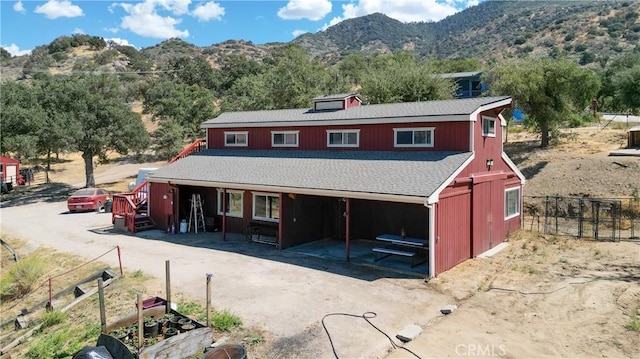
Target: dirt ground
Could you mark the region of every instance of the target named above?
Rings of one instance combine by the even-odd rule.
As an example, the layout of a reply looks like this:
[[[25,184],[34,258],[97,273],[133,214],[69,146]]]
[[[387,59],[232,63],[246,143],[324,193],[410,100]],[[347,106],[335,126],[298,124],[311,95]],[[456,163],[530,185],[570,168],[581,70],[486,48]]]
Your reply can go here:
[[[562,130],[562,136],[558,143],[544,149],[539,148],[539,138],[528,132],[510,133],[504,149],[528,180],[524,189],[525,196],[544,196],[549,195],[603,197],[629,197],[640,191],[640,157],[630,157],[608,156],[611,151],[626,147],[627,141],[626,127],[601,129],[597,126]]]
[[[338,273],[331,273],[325,292],[336,292],[341,284],[364,294],[352,293],[337,301],[328,294],[320,301],[337,311],[355,312],[365,295],[378,294],[381,300],[363,303],[381,313],[400,302],[413,306],[424,305],[423,313],[414,317],[416,324],[423,328],[423,334],[405,346],[421,357],[574,357],[578,358],[611,357],[627,358],[640,356],[640,241],[598,242],[540,235],[534,232],[522,231],[508,239],[508,247],[493,257],[472,259],[426,283],[419,279],[380,279],[365,286]],[[539,139],[526,132],[510,133],[505,149],[527,178],[524,195],[586,195],[592,197],[628,197],[640,190],[640,157],[609,157],[608,152],[625,146],[626,129],[590,127],[564,131],[560,142],[544,150],[537,147]],[[250,321],[263,306],[241,309],[239,313],[252,323],[251,330],[259,332],[264,341],[250,348],[250,358],[329,358],[333,356],[319,319],[324,312],[308,296],[296,304],[279,303],[276,296],[257,297],[249,291],[244,294],[256,303],[269,302],[270,313],[262,324]],[[374,344],[349,337],[351,332],[369,330],[346,318],[332,318],[331,329],[336,330],[339,357],[384,357],[384,351],[361,350],[358,356],[358,346],[380,346],[375,330],[371,335]],[[106,183],[116,186],[125,184],[135,172],[122,171],[119,162],[98,166],[97,178],[111,176]],[[260,274],[272,273],[281,262],[270,268],[255,267],[256,277],[247,278],[229,273],[239,286],[262,288],[267,284],[260,282]],[[315,284],[325,270],[300,273],[308,280],[288,289],[296,296],[306,292],[306,288]],[[67,183],[83,182],[84,171],[70,165],[74,161],[68,161],[68,169],[60,169],[56,174]],[[447,316],[434,314],[430,311],[444,303],[457,304],[459,309]],[[162,293],[161,272],[156,279],[148,282],[146,293]],[[407,298],[389,297],[382,293],[394,287],[401,288]],[[414,357],[404,350],[391,350],[390,358]],[[224,296],[215,299],[231,308],[235,299]],[[385,317],[383,327],[397,327],[399,321]],[[306,326],[297,326],[305,315],[316,318]],[[80,255],[85,247],[98,244],[92,239],[75,250]],[[422,297],[426,292],[433,296],[433,302],[427,305]],[[197,290],[181,292],[187,298],[197,295]],[[195,270],[198,263],[186,264],[185,269]],[[282,318],[289,315],[291,326]],[[188,252],[184,248],[179,257],[186,256]],[[201,256],[195,262],[210,260]],[[256,265],[250,257],[247,266]],[[294,265],[288,271],[300,271]],[[339,351],[347,346],[351,351]]]

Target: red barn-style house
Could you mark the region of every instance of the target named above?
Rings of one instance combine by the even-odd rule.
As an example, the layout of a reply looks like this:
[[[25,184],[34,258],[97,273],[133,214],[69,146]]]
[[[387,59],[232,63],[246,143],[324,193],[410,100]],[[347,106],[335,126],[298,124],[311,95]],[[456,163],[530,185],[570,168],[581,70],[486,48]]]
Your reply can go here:
[[[298,109],[228,112],[201,124],[206,131],[206,149],[156,170],[149,178],[149,214],[158,227],[167,230],[189,217],[195,193],[201,197],[207,225],[215,223],[222,232],[244,234],[255,229],[271,230],[272,243],[280,249],[329,238],[344,240],[345,254],[348,261],[350,242],[356,239],[391,239],[391,244],[424,243],[429,278],[434,276],[503,242],[509,233],[522,226],[522,188],[526,180],[503,151],[502,132],[506,123],[500,113],[512,103],[511,97],[496,97],[372,105],[363,105],[355,93],[315,97],[312,109]],[[395,250],[380,249],[380,254],[413,256],[410,251],[399,248]]]

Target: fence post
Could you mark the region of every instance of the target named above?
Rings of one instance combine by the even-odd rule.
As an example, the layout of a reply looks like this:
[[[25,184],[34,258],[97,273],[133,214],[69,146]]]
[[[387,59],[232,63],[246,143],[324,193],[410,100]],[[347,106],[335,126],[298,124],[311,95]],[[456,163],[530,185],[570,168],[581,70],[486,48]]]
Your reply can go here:
[[[544,234],[548,234],[547,230],[548,220],[548,214],[549,208],[548,210],[549,204],[549,196],[545,196],[545,214],[544,227],[543,225],[544,230]]]
[[[117,252],[119,264],[120,272],[121,276],[123,276],[123,271],[121,257],[121,253],[119,245],[115,248],[117,248]]]
[[[579,200],[579,221],[578,238],[582,238],[583,232],[583,221],[584,213],[583,204],[583,200],[581,197]]]
[[[49,304],[47,310],[48,311],[52,311],[53,309],[53,301],[52,296],[53,298],[52,291],[52,279],[51,276],[48,280],[49,288]]]
[[[558,197],[556,194],[555,199],[555,233],[557,236],[558,232]]]

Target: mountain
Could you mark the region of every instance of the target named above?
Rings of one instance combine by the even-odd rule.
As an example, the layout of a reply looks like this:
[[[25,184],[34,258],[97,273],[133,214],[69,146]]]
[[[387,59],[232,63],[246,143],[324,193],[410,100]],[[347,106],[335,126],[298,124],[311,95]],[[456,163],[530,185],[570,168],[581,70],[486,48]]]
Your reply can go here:
[[[578,59],[584,65],[595,63],[605,64],[608,59],[638,47],[640,40],[640,1],[508,1],[488,0],[437,22],[402,23],[379,13],[343,21],[319,33],[302,35],[291,42],[305,48],[313,56],[326,63],[336,63],[347,54],[354,53],[372,54],[411,51],[420,57],[451,58],[477,58],[486,63],[512,57],[536,56],[567,57]],[[86,35],[62,36],[48,45],[39,46],[29,55],[7,59],[1,57],[3,78],[16,78],[22,76],[24,68],[31,72],[42,71],[61,73],[72,71],[124,71],[139,72],[157,69],[171,59],[183,56],[202,57],[216,67],[222,58],[234,54],[260,61],[274,48],[285,44],[279,43],[257,45],[247,41],[231,40],[205,47],[198,47],[179,39],[169,39],[154,46],[138,50],[129,46],[101,43],[98,37]]]
[[[413,51],[421,57],[454,58],[478,57],[486,61],[524,55],[543,56],[573,56],[581,58],[609,57],[633,48],[638,44],[640,37],[640,2],[634,1],[496,1],[490,0],[433,23],[401,23],[382,14],[375,14],[347,20],[318,33],[302,35],[292,41],[307,49],[312,54],[329,62],[352,52],[369,53],[385,53],[403,50]]]

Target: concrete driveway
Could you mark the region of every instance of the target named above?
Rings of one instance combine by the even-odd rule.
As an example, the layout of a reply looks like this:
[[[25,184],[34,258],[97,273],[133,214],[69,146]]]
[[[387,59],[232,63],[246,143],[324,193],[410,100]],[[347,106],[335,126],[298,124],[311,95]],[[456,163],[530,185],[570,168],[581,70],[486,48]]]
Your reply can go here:
[[[334,358],[331,346],[320,321],[327,314],[340,312],[360,315],[366,312],[374,312],[378,315],[370,321],[392,337],[400,330],[411,323],[423,326],[439,315],[439,309],[448,302],[446,297],[428,288],[423,279],[335,260],[309,256],[256,243],[246,243],[243,236],[227,236],[227,243],[222,241],[219,233],[169,235],[158,231],[144,232],[137,237],[110,232],[111,216],[107,213],[67,213],[66,202],[40,202],[17,206],[0,208],[0,223],[2,232],[26,240],[32,249],[42,246],[92,259],[108,251],[117,245],[121,246],[123,265],[127,271],[141,270],[164,281],[166,260],[170,260],[172,293],[181,293],[204,304],[206,273],[213,273],[212,292],[212,305],[218,309],[227,309],[241,316],[245,326],[258,328],[268,332],[272,351],[269,358]],[[391,348],[389,340],[361,319],[343,316],[332,316],[324,320],[340,358],[384,358]],[[113,252],[100,260],[115,268],[118,264],[117,255]],[[164,291],[160,293],[144,293],[149,296],[164,295]]]

